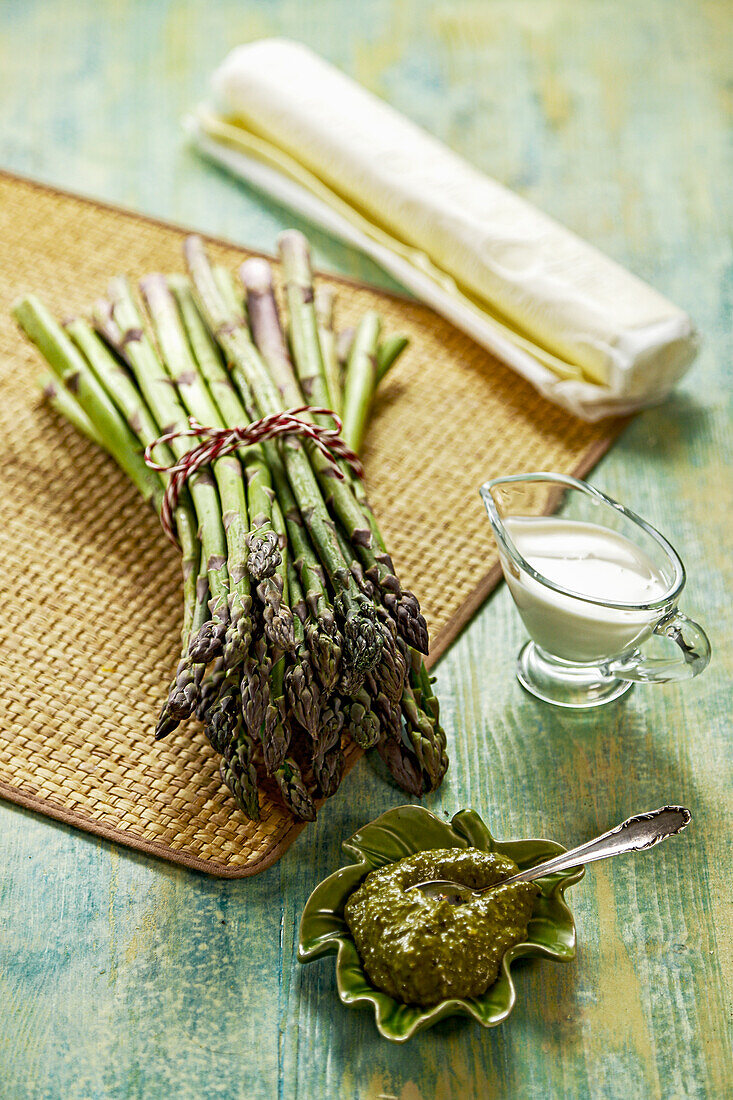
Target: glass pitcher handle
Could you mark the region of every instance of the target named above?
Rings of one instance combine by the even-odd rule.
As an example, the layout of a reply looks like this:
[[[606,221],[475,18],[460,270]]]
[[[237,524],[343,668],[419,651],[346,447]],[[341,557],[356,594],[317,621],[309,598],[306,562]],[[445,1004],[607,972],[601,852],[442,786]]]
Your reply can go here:
[[[632,652],[606,662],[603,666],[604,673],[627,680],[639,682],[660,683],[688,680],[698,675],[708,666],[711,654],[710,642],[701,626],[674,608],[655,626],[654,635],[668,638],[675,642],[681,651],[681,656],[670,658],[656,658],[645,655],[642,649],[637,649]]]

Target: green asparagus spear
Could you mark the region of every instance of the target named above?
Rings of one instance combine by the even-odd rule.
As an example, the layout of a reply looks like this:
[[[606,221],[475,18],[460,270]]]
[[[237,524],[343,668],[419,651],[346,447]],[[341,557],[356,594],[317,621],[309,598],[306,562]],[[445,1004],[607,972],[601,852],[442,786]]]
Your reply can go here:
[[[170,377],[146,333],[125,279],[119,276],[109,283],[109,302],[99,301],[94,306],[94,323],[105,338],[129,364],[147,404],[162,434],[188,430],[188,417],[170,381]],[[209,469],[201,469],[187,481],[195,505],[211,597],[210,617],[188,651],[193,661],[205,663],[219,654],[222,648],[228,619],[229,580],[227,566],[227,550],[219,497]],[[183,457],[195,441],[182,437],[171,441],[171,449],[178,459]]]
[[[401,587],[363,491],[357,500],[352,480],[348,477],[341,481],[333,477],[329,464],[322,455],[314,453],[312,457],[324,496],[335,512],[348,535],[350,542],[376,584],[382,589],[385,605],[393,616],[404,639],[422,652],[428,652],[427,628],[415,596]],[[291,310],[306,316],[313,314],[313,296],[308,245],[302,234],[291,230],[281,235],[278,242],[287,281],[298,287],[299,293],[290,295]],[[295,364],[301,381],[307,379],[310,401],[323,405],[327,396],[320,357],[314,349],[309,349],[307,356],[299,359],[296,349]],[[312,324],[304,319],[299,323],[292,322],[293,330],[300,333],[303,341],[310,338]],[[258,322],[250,306],[250,319],[255,330]],[[307,274],[311,279],[311,291],[306,288]]]
[[[230,428],[245,426],[251,418],[241,401],[229,375],[221,360],[217,346],[213,341],[196,306],[188,279],[181,275],[168,278],[168,284],[177,302],[193,354],[226,426]],[[247,565],[251,576],[258,580],[272,576],[280,562],[280,555],[271,520],[272,503],[274,496],[270,474],[261,446],[252,446],[239,452],[246,478],[250,530],[248,536],[249,555]],[[224,279],[219,275],[219,284]]]
[[[127,473],[145,499],[151,499],[158,511],[162,500],[163,482],[159,475],[147,467],[142,458],[142,442],[135,436],[111,401],[106,390],[86,359],[38,302],[28,302],[18,308],[18,320],[24,327],[31,324],[41,350],[52,355],[57,370],[71,388],[65,392],[67,406],[72,403],[77,404],[79,412],[89,420],[104,447]],[[177,520],[183,555],[184,599],[184,645],[188,644],[188,633],[194,628],[197,591],[202,590],[200,581],[197,589],[196,575],[199,553],[193,516],[186,505],[177,510]],[[171,689],[169,701],[161,717],[157,733],[164,729],[167,733],[178,724],[179,718],[190,712],[204,668],[188,661],[184,653],[181,659]],[[207,592],[207,582],[203,579],[203,593]],[[127,421],[137,427],[134,417]]]
[[[321,693],[309,650],[306,644],[303,622],[296,615],[295,624],[296,646],[295,652],[285,672],[285,693],[289,708],[296,719],[308,732],[314,741],[318,740],[321,704]],[[294,605],[301,604],[305,607],[305,601],[295,569],[291,564],[289,575],[291,597]]]
[[[377,386],[379,385],[387,373],[409,344],[409,337],[400,334],[389,337],[379,343],[377,351]]]
[[[223,655],[227,666],[233,668],[241,661],[251,638],[251,599],[247,558],[247,541],[248,523],[242,467],[235,453],[218,458],[212,465],[222,505],[222,518],[227,544],[229,585],[228,606],[228,621],[223,646]],[[161,353],[162,359],[182,401],[190,414],[206,427],[221,428],[225,426],[198,369],[198,365],[191,352],[175,301],[162,275],[150,275],[141,281],[140,287]]]
[[[340,784],[343,774],[345,762],[340,737],[331,747],[314,756],[312,766],[313,772],[321,797],[328,798],[334,795]]]
[[[342,558],[333,531],[332,521],[315,477],[306,451],[297,439],[289,439],[281,448],[289,480],[300,509],[335,592],[335,603],[343,624],[346,645],[344,658],[351,664],[369,669],[377,660],[381,649],[381,635]],[[254,346],[246,329],[228,309],[217,289],[201,240],[194,237],[186,241],[185,254],[201,311],[230,363],[241,369],[262,415],[279,412],[284,408],[283,399]]]
[[[53,371],[89,418],[93,419],[108,451],[138,489],[144,499],[159,510],[163,489],[159,475],[146,466],[136,439],[123,421],[114,405],[89,368],[84,359],[46,308],[36,296],[28,296],[17,301],[13,307],[13,315],[24,332],[43,354]]]
[[[254,764],[255,742],[245,728],[242,715],[241,701],[236,699],[236,686],[227,698],[227,714],[223,721],[222,741],[224,748],[224,754],[220,763],[220,775],[246,817],[253,821],[260,821],[260,812],[256,770]]]
[[[372,401],[377,385],[377,347],[381,325],[380,317],[373,311],[368,311],[359,323],[346,367],[342,437],[349,447],[358,453],[361,451]]]
[[[206,674],[201,684],[200,696],[196,709],[196,717],[206,724],[210,710],[218,698],[228,673],[222,657],[218,657],[214,663],[210,672]]]
[[[344,712],[345,716],[344,731],[358,746],[365,750],[375,746],[379,742],[382,732],[379,718],[372,708],[371,699],[365,687],[361,686],[350,699],[344,700]]]
[[[187,659],[188,650],[207,617],[197,616],[197,624],[193,627],[193,610],[196,604],[197,578],[200,553],[196,520],[188,492],[175,510],[174,518],[183,556],[184,590],[184,620],[182,634],[182,653],[176,674],[169,690],[169,702],[164,709],[162,720],[167,730],[171,728],[168,718],[180,713],[182,718],[188,716],[187,708],[195,697],[196,686],[201,680],[205,666]],[[160,430],[145,402],[141,393],[125,369],[111,353],[90,325],[80,317],[64,322],[65,330],[84,357],[100,383],[124,417],[130,429],[137,437],[142,447],[146,447],[159,437]],[[168,464],[173,462],[173,452],[162,444],[155,453],[157,460]],[[204,577],[203,586],[204,596],[208,591],[208,583]]]
[[[69,393],[61,384],[53,373],[49,372],[38,378],[38,384],[49,404],[80,433],[102,449],[106,449],[103,441],[92,422]]]
[[[335,294],[331,287],[318,287],[315,292],[315,308],[321,354],[329,399],[329,407],[340,416],[343,408],[343,391],[341,367],[337,355],[333,323]]]
[[[307,821],[315,820],[316,814],[316,809],[304,782],[301,771],[294,757],[287,757],[275,772],[273,777],[277,784],[282,798],[285,804],[297,818]]]
[[[269,775],[274,774],[284,761],[293,739],[294,729],[287,713],[284,683],[286,661],[291,658],[283,653],[272,665],[269,687],[269,700],[266,708],[262,732],[262,745],[265,767]]]

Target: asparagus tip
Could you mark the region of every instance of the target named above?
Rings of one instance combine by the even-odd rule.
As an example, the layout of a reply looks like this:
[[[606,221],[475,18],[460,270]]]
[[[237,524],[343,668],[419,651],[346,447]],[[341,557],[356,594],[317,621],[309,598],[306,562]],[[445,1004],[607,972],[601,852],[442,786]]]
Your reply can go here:
[[[154,739],[156,742],[161,740],[176,729],[179,724],[179,720],[173,718],[169,713],[167,707],[164,707],[163,711],[160,716],[155,729]]]

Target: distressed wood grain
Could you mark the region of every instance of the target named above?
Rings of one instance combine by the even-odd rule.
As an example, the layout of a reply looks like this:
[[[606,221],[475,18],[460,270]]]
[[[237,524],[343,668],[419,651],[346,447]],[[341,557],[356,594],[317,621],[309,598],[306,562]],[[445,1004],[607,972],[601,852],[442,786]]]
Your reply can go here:
[[[568,0],[310,0],[187,2],[118,0],[7,0],[0,8],[0,65],[5,93],[0,128],[0,165],[266,249],[293,216],[199,161],[182,143],[178,118],[205,92],[208,73],[232,45],[267,33],[303,39],[476,162],[622,261],[692,311],[706,339],[698,365],[671,402],[638,418],[592,478],[668,533],[689,568],[684,608],[704,623],[714,641],[714,662],[702,678],[689,684],[636,690],[621,703],[595,715],[567,715],[532,702],[512,679],[512,663],[523,634],[505,590],[498,592],[439,664],[438,683],[453,766],[442,791],[426,803],[439,813],[474,805],[500,836],[549,835],[571,845],[638,810],[673,800],[691,806],[694,822],[687,834],[650,854],[595,867],[570,894],[579,933],[579,958],[567,968],[535,961],[519,974],[520,1002],[507,1025],[485,1034],[466,1021],[448,1021],[400,1049],[379,1040],[369,1016],[337,1004],[330,961],[301,969],[293,959],[299,914],[312,885],[338,863],[340,840],[402,798],[363,762],[280,863],[253,881],[218,882],[154,862],[3,804],[0,809],[0,1091],[8,1100],[140,1097],[294,1098],[534,1098],[723,1097],[730,1088],[730,816],[731,613],[730,240],[730,5],[722,2],[602,0],[583,6]],[[391,283],[372,263],[310,229],[318,263],[387,286]]]

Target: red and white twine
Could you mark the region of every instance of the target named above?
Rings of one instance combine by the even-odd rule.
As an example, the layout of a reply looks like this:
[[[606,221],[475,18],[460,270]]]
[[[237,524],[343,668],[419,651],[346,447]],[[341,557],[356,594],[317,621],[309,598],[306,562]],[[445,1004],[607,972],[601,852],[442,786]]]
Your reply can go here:
[[[245,426],[232,429],[220,429],[202,426],[195,418],[189,417],[189,430],[175,430],[164,434],[146,447],[144,458],[150,468],[170,475],[161,507],[161,523],[168,538],[176,545],[174,514],[180,495],[187,481],[196,471],[243,446],[250,446],[266,440],[288,435],[297,435],[311,440],[332,466],[334,476],[343,481],[344,476],[337,463],[338,458],[344,459],[358,477],[363,477],[363,467],[358,457],[339,437],[344,424],[336,413],[325,407],[302,406],[266,416]],[[154,449],[175,439],[194,436],[202,438],[200,442],[172,465],[157,464],[152,457]],[[329,428],[301,419],[297,414],[328,415],[333,421],[335,427]]]

